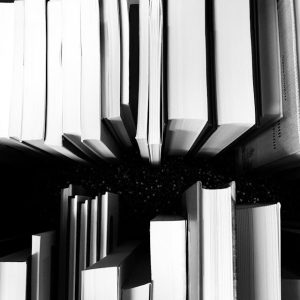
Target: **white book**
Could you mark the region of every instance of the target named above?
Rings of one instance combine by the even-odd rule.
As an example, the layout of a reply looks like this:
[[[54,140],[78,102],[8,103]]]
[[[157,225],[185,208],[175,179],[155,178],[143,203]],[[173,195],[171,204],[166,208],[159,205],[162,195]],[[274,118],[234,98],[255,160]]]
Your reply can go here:
[[[235,185],[231,184],[228,188],[218,189],[206,189],[202,188],[201,183],[197,182],[186,191],[183,196],[183,202],[187,216],[188,242],[187,240],[188,254],[188,300],[195,300],[201,299],[206,300],[212,299],[219,300],[234,300],[236,294],[235,249],[234,215]]]
[[[76,281],[78,277],[77,260],[79,250],[77,237],[80,233],[80,228],[78,228],[78,219],[80,219],[80,205],[89,199],[85,196],[76,196],[70,199],[70,214],[69,233],[69,253],[67,258],[69,262],[68,267],[68,296],[67,300],[75,300],[77,292],[76,290],[79,286],[76,286]]]
[[[281,238],[280,215],[280,203],[271,205],[251,205],[238,207],[236,213],[237,243],[237,262],[238,278],[237,292],[238,299],[253,300],[281,300]]]
[[[29,266],[30,256],[30,250],[26,250],[14,253],[1,258],[0,259],[0,300],[27,300],[27,296],[28,292],[27,286]]]
[[[150,158],[148,142],[148,117],[149,95],[149,20],[150,0],[140,0],[139,9],[139,84],[138,105],[137,128],[136,139],[139,149],[141,157],[146,160]]]
[[[101,53],[102,55],[100,36],[100,9],[98,0],[81,0],[80,14],[82,63],[81,64],[81,107],[80,111],[81,123],[81,138],[83,143],[100,156],[105,159],[111,160],[115,159],[119,153],[118,146],[106,127],[102,122],[102,109],[101,104],[103,100],[101,94],[102,89],[101,86]]]
[[[216,130],[203,145],[198,154],[203,154],[214,155],[218,153],[244,133],[254,125],[256,120],[255,111],[254,90],[253,57],[251,39],[250,2],[246,0],[232,0],[228,1],[220,0],[216,0],[214,4],[214,23],[215,45],[215,72],[216,102],[217,118],[218,126]]]
[[[14,2],[4,2],[0,3],[0,38],[3,42],[0,48],[0,94],[1,98],[0,105],[0,143],[6,145],[12,146],[22,150],[29,150],[29,148],[13,139],[10,139],[10,132],[12,124],[16,127],[21,128],[21,120],[18,115],[15,120],[12,117],[12,109],[15,105],[14,100],[23,95],[23,88],[22,81],[19,86],[18,80],[23,81],[23,73],[18,70],[23,68],[18,64],[23,62],[23,52],[24,8],[24,1],[16,1]],[[22,105],[18,109],[20,112]]]
[[[166,152],[170,155],[183,155],[188,152],[206,125],[208,120],[208,98],[207,67],[208,69],[206,52],[207,47],[206,38],[206,0],[182,0],[180,1],[170,1],[168,4],[168,102],[168,125],[166,133]]]
[[[23,100],[24,78],[24,35],[25,19],[24,0],[14,1],[14,48],[13,52],[14,56],[13,61],[13,69],[11,103],[9,121],[9,136],[17,140],[21,140],[22,124],[22,114]]]
[[[149,110],[148,123],[148,141],[150,158],[150,162],[155,165],[160,163],[161,159],[162,133],[162,60],[163,38],[163,15],[162,0],[150,0],[149,17]]]
[[[102,196],[101,203],[101,217],[100,248],[100,260],[106,256],[110,253],[116,248],[118,241],[118,230],[119,208],[119,198],[117,194],[107,192]]]
[[[25,4],[24,49],[24,90],[23,99],[22,122],[22,129],[21,140],[26,142],[43,141],[45,133],[46,93],[46,0],[25,0]]]
[[[100,242],[98,238],[100,233],[99,234],[100,228],[100,211],[101,199],[101,195],[91,199],[91,203],[90,228],[90,232],[89,236],[90,240],[89,245],[90,245],[89,252],[89,259],[88,266],[89,266],[95,263],[98,259],[98,252],[100,251],[99,247],[99,242]]]
[[[63,135],[63,97],[62,74],[62,0],[52,0],[47,2],[47,107],[46,122],[45,145],[56,151],[59,154],[79,162],[84,161],[69,149],[64,142]]]
[[[82,53],[81,46],[81,0],[62,0],[62,78],[63,90],[62,94],[63,100],[63,134],[66,139],[78,149],[86,155],[93,159],[99,158],[98,153],[93,152],[83,144],[81,139],[82,135],[81,130],[81,67],[82,61],[81,57]]]
[[[75,275],[78,277],[77,282],[78,295],[82,294],[81,293],[81,271],[85,269],[87,266],[87,254],[88,248],[87,250],[88,229],[88,217],[89,201],[87,200],[83,203],[81,203],[80,208],[80,222],[79,235],[78,256],[78,265],[76,269],[77,274]]]
[[[128,277],[132,263],[134,262],[135,252],[138,245],[137,242],[133,242],[121,246],[113,253],[102,259],[82,272],[82,287],[81,300],[97,299],[120,300],[121,298],[121,288],[124,282]]]
[[[45,233],[37,234],[32,236],[31,265],[31,300],[51,300],[51,290],[53,282],[52,281],[53,270],[52,270],[54,262],[53,259],[53,248],[55,244],[55,231],[43,232]]]
[[[69,248],[68,248],[70,236],[69,237],[68,233],[70,229],[69,224],[71,216],[71,202],[72,202],[71,198],[73,198],[77,195],[85,195],[86,192],[80,187],[74,185],[70,185],[66,188],[62,189],[61,194],[60,212],[59,239],[59,257],[58,262],[59,260],[58,277],[58,300],[65,300],[66,298],[68,287],[68,270]]]
[[[186,241],[187,236],[186,229],[186,220],[175,216],[158,216],[150,222],[150,246],[151,268],[151,276],[153,284],[153,300],[186,300],[187,279],[186,278],[186,254],[187,256]]]
[[[128,148],[132,147],[131,138],[124,122],[121,106],[122,101],[121,80],[121,76],[122,62],[121,57],[122,53],[121,42],[121,28],[120,17],[121,9],[118,0],[104,0],[102,5],[103,15],[103,20],[104,44],[103,48],[104,50],[103,57],[102,96],[103,118],[105,119],[108,126],[110,127],[111,131],[124,147]]]

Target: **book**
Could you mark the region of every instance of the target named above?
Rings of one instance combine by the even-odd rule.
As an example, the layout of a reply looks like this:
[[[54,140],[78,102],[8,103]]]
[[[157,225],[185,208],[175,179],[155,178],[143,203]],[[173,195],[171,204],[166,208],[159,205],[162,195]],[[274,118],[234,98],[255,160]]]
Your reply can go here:
[[[46,1],[32,0],[26,1],[24,3],[25,22],[24,29],[24,85],[22,117],[22,129],[21,140],[30,143],[34,143],[43,139],[45,132],[46,91]]]
[[[209,74],[207,62],[208,58],[207,51],[206,33],[207,15],[206,1],[199,1],[192,0],[188,1],[170,1],[167,6],[168,16],[168,79],[167,83],[168,95],[168,116],[166,134],[165,150],[167,155],[185,155],[191,148],[198,137],[207,126],[208,119],[209,83],[207,80]]]
[[[0,88],[1,92],[0,113],[0,142],[2,146],[9,146],[21,151],[22,156],[24,151],[28,152],[31,151],[33,155],[35,151],[29,147],[11,138],[10,132],[12,124],[16,126],[21,126],[21,120],[19,119],[12,120],[12,115],[15,99],[18,99],[19,94],[23,92],[22,85],[18,86],[16,82],[19,79],[23,81],[22,72],[19,72],[18,58],[23,56],[23,44],[22,42],[24,26],[24,1],[18,1],[14,2],[4,2],[0,3],[0,15],[1,22],[0,37],[3,42],[0,51],[0,63],[1,67],[0,74]]]
[[[102,196],[101,203],[101,222],[100,231],[100,244],[99,259],[103,258],[113,251],[118,245],[118,234],[119,212],[119,199],[117,194],[107,192]]]
[[[104,299],[119,300],[121,296],[121,288],[124,282],[128,277],[131,265],[134,264],[135,252],[139,244],[138,242],[132,242],[120,246],[114,253],[110,254],[82,272],[82,289],[81,300],[94,299]]]
[[[100,10],[99,1],[95,0],[93,1],[81,0],[80,12],[81,44],[81,97],[80,101],[81,135],[82,142],[93,151],[102,158],[106,160],[114,160],[120,155],[119,151],[119,147],[109,132],[106,126],[102,121],[103,115],[102,106],[103,98],[101,94],[103,87],[101,84],[101,72],[103,65],[101,62],[101,55],[103,55],[103,45],[100,36]]]
[[[212,156],[216,155],[233,143],[237,143],[239,139],[246,137],[246,132],[250,135],[256,135],[282,117],[282,110],[281,69],[278,36],[277,2],[273,0],[255,1],[233,1],[225,2],[221,0],[215,2],[213,7],[214,33],[214,46],[213,50],[215,54],[214,60],[215,70],[215,92],[216,96],[215,117],[216,121],[212,129],[213,133],[209,137],[199,141],[193,148],[197,155]]]
[[[121,117],[127,130],[129,136],[132,143],[135,143],[136,129],[136,124],[138,100],[138,80],[139,72],[138,74],[139,66],[138,56],[139,30],[139,7],[138,5],[139,1],[135,0],[120,0],[120,5],[121,37],[121,79],[122,83],[121,88]]]
[[[238,278],[237,293],[238,299],[249,299],[266,300],[281,299],[281,249],[280,207],[280,203],[268,205],[249,205],[237,206],[236,215],[236,222],[237,234],[236,238],[237,244],[237,280]]]
[[[90,200],[85,200],[85,202],[81,203],[80,206],[79,211],[79,215],[80,219],[78,223],[79,223],[78,242],[78,246],[77,244],[78,249],[76,266],[76,282],[77,292],[76,299],[80,299],[81,291],[81,273],[87,266],[88,243],[89,236],[88,231],[88,222],[90,222],[90,220],[88,220],[88,212],[90,204]]]
[[[148,141],[150,162],[155,165],[159,164],[161,160],[162,137],[163,127],[163,122],[162,118],[163,114],[163,93],[162,89],[163,83],[163,4],[161,0],[151,0],[149,8],[149,100],[148,123]]]
[[[150,0],[140,0],[139,9],[139,80],[138,103],[137,126],[136,139],[141,157],[145,160],[149,160],[150,154],[149,155],[148,136],[148,122],[149,100],[149,36],[149,20]]]
[[[57,152],[56,155],[69,158],[75,161],[83,163],[84,161],[82,154],[78,154],[78,151],[72,151],[73,149],[63,137],[63,97],[62,74],[62,5],[61,0],[52,0],[47,2],[47,96],[46,123],[45,136],[44,141],[45,145]]]
[[[61,190],[60,214],[59,235],[59,252],[58,263],[59,261],[58,270],[58,299],[63,300],[67,299],[68,287],[67,289],[68,282],[69,262],[68,264],[69,254],[70,224],[69,226],[70,218],[70,207],[71,201],[70,199],[75,197],[75,195],[86,195],[86,191],[82,187],[75,185],[70,184],[69,186]]]
[[[81,78],[82,70],[81,66],[82,62],[81,55],[82,48],[81,47],[81,0],[63,0],[62,4],[62,80],[63,90],[62,94],[63,102],[63,137],[78,150],[91,160],[95,161],[99,161],[99,154],[92,151],[82,143],[81,120]]]
[[[298,42],[299,42],[298,30],[299,26],[300,11],[297,1],[278,1],[278,14],[279,30],[280,54],[282,71],[283,111],[283,118],[274,124],[273,126],[262,133],[239,147],[237,158],[237,163],[241,172],[244,172],[257,169],[274,169],[295,167],[298,161],[299,143],[299,96],[298,89],[299,81],[298,76],[299,66],[298,62],[299,52]]]
[[[55,232],[53,231],[39,233],[32,236],[31,262],[31,300],[50,300],[53,295],[53,284],[52,280],[53,276],[53,267],[54,263],[53,260],[55,241]]]
[[[150,221],[150,247],[151,269],[151,277],[153,284],[153,300],[173,299],[174,300],[186,300],[186,295],[187,282],[186,275],[186,257],[187,253],[186,244],[187,235],[186,228],[186,220],[177,216],[159,216]]]
[[[12,94],[13,80],[14,50],[14,45],[15,23],[14,7],[15,7],[14,3],[1,3],[0,7],[1,21],[1,26],[0,37],[2,41],[5,41],[2,46],[0,50],[1,51],[0,56],[1,72],[0,70],[1,98],[1,116],[0,137],[8,139],[9,121],[10,109],[10,105]]]
[[[188,300],[205,299],[236,299],[236,273],[235,266],[236,262],[235,243],[235,224],[234,220],[235,216],[234,212],[235,208],[235,185],[233,182],[229,187],[218,189],[208,189],[202,188],[201,182],[196,182],[182,195],[184,210],[187,217],[187,225],[188,237],[187,242],[188,254],[187,258],[188,270]]]
[[[6,256],[0,258],[0,296],[1,300],[27,300],[30,295],[30,255],[30,249],[26,249],[18,252],[12,253]]]
[[[79,296],[78,292],[79,292],[78,278],[79,274],[78,263],[78,258],[80,246],[80,207],[82,203],[86,203],[84,202],[90,198],[84,196],[80,196],[76,195],[75,197],[69,199],[70,202],[69,207],[70,214],[69,229],[68,259],[68,290],[67,295],[69,300],[76,300]]]
[[[89,237],[90,237],[89,246],[89,258],[87,266],[89,266],[95,263],[99,259],[100,253],[100,236],[101,214],[101,195],[97,196],[93,199],[91,199],[90,210],[91,208],[90,217],[90,229],[89,227],[90,232]]]
[[[126,88],[125,84],[122,80],[122,71],[127,61],[122,62],[122,46],[127,47],[122,44],[128,36],[124,37],[123,35],[129,33],[124,29],[126,11],[122,3],[116,0],[104,0],[101,7],[102,12],[103,48],[102,59],[103,57],[102,70],[102,99],[103,117],[112,134],[123,148],[127,149],[132,147],[131,136],[134,132],[133,124],[127,119],[129,116],[128,111],[124,113],[124,104],[127,100],[124,95],[122,88]],[[124,40],[121,40],[121,33]],[[120,23],[122,19],[123,24]]]
[[[135,260],[134,264],[131,269],[131,272],[127,279],[122,287],[122,300],[150,300],[152,293],[151,273],[150,264],[150,254],[146,251],[137,254]]]

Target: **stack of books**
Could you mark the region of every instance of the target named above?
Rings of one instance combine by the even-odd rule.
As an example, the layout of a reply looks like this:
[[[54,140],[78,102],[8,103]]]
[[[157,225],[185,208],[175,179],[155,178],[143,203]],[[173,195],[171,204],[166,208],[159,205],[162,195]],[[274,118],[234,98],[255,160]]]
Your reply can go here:
[[[33,235],[31,239],[24,237],[1,241],[0,274],[0,299],[7,300],[80,299],[81,271],[105,257],[116,248],[118,236],[119,204],[118,195],[110,193],[100,194],[95,197],[89,197],[82,187],[74,185],[70,185],[61,191],[60,225],[57,240],[55,231],[51,231]]]
[[[105,0],[100,2],[96,0],[17,0],[0,3],[1,25],[0,40],[5,41],[0,49],[1,137],[2,144],[28,151],[44,152],[82,162],[90,159],[94,160],[117,161],[124,153],[137,148],[142,158],[148,160],[153,164],[159,164],[164,155],[214,156],[234,145],[241,146],[238,157],[243,168],[254,168],[277,162],[296,161],[298,145],[294,139],[282,142],[282,136],[287,136],[286,130],[293,130],[293,137],[298,135],[297,107],[298,61],[297,45],[298,41],[298,4],[292,0],[264,0],[251,2],[244,0],[215,0],[213,4],[209,1],[181,0],[166,3],[161,0]]]
[[[150,239],[146,236],[144,241],[130,241],[118,243],[118,195],[109,193],[93,198],[85,196],[82,189],[71,185],[62,192],[59,240],[58,299],[105,299],[146,300],[174,299],[178,300],[197,299],[251,299],[266,300],[281,299],[281,263],[280,204],[256,205],[235,205],[235,183],[219,189],[205,189],[198,181],[182,195],[182,216],[157,216],[150,223]]]

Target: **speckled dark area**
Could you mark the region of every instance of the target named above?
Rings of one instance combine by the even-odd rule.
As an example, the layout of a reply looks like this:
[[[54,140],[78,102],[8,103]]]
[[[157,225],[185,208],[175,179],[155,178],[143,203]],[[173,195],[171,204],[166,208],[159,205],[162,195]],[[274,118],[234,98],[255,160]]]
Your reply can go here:
[[[60,189],[70,183],[81,184],[92,194],[109,191],[119,194],[121,198],[120,204],[121,208],[120,225],[121,233],[124,238],[140,237],[148,232],[150,219],[159,214],[181,214],[181,195],[188,187],[199,179],[206,188],[222,187],[234,179],[237,184],[237,203],[268,203],[280,201],[282,205],[282,218],[287,221],[299,219],[298,185],[295,181],[283,182],[281,177],[267,176],[257,176],[244,177],[236,175],[233,160],[223,158],[219,163],[203,161],[187,160],[180,158],[166,158],[159,167],[151,167],[147,162],[143,162],[135,154],[123,159],[122,163],[84,166],[62,163],[48,163],[26,164],[21,167],[8,165],[2,169],[2,211],[6,218],[0,219],[0,229],[3,225],[10,230],[2,231],[1,235],[14,234],[20,233],[20,228],[25,234],[58,227],[59,216]]]

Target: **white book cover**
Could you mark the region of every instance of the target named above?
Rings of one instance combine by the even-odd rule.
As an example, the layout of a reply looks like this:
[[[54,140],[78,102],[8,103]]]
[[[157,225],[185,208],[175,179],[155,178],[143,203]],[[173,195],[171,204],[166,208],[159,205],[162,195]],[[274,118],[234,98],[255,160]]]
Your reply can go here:
[[[32,245],[31,272],[31,300],[50,300],[52,287],[53,282],[51,281],[54,263],[53,258],[53,248],[55,244],[55,231],[43,232],[45,233],[37,234],[32,236]]]
[[[13,75],[14,57],[15,29],[15,22],[14,3],[7,3],[3,2],[5,3],[0,3],[0,40],[2,41],[0,47],[0,95],[1,99],[0,104],[0,138],[9,138],[9,133],[10,108],[13,89]]]
[[[46,0],[25,0],[25,21],[24,52],[24,87],[22,125],[22,141],[31,140],[43,140],[45,133],[46,96]]]

